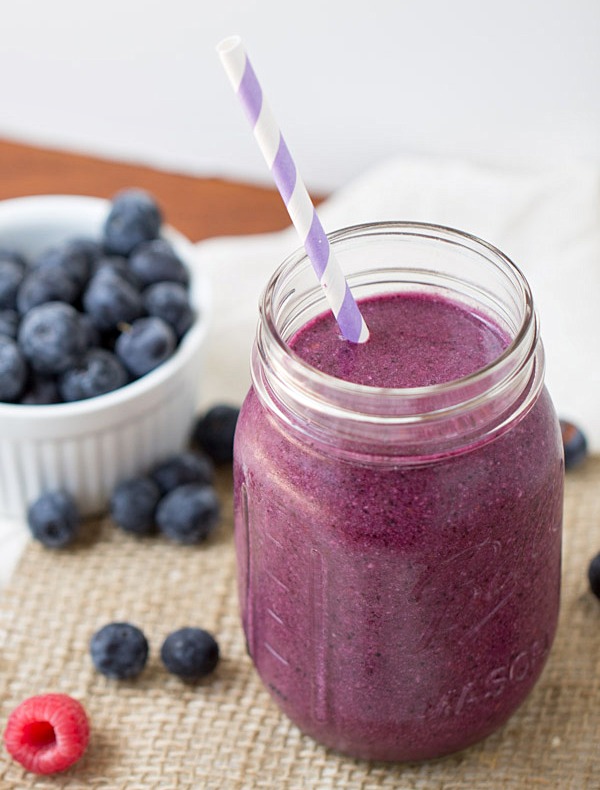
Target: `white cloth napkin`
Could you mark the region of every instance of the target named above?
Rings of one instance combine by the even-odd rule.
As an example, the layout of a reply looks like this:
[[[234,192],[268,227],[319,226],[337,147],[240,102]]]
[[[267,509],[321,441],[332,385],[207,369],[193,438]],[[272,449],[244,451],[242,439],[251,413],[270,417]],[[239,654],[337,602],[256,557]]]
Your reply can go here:
[[[439,159],[397,158],[371,170],[334,194],[318,210],[326,231],[361,222],[381,220],[411,220],[438,223],[470,232],[497,246],[523,270],[530,283],[540,320],[547,361],[547,383],[559,414],[578,423],[586,431],[592,451],[600,451],[600,342],[596,339],[600,329],[600,168],[584,163],[542,169],[508,168]],[[256,324],[258,299],[275,267],[300,244],[293,227],[280,232],[266,235],[211,239],[198,244],[198,257],[212,280],[214,307],[207,349],[207,371],[202,386],[202,402],[241,402],[250,383],[249,359]]]

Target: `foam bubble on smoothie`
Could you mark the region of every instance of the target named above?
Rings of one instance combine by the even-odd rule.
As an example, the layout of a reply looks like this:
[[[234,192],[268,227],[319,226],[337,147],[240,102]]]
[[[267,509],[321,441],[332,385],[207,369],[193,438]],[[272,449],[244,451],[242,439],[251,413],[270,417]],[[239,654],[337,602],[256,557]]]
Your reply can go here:
[[[484,315],[468,310],[465,306],[441,296],[419,292],[406,292],[375,296],[360,301],[361,310],[371,334],[368,342],[360,345],[349,343],[342,338],[331,314],[324,313],[316,317],[294,335],[289,344],[295,352],[311,365],[330,375],[359,384],[382,387],[417,387],[438,384],[466,376],[484,367],[500,356],[509,343],[509,339],[501,329],[486,319]]]

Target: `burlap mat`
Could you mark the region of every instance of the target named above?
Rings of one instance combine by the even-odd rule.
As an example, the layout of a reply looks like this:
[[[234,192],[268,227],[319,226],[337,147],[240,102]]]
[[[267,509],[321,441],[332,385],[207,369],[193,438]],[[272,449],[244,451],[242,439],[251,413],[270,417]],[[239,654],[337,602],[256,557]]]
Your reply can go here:
[[[0,761],[1,788],[103,788],[137,790],[152,788],[312,788],[357,789],[388,788],[437,790],[523,788],[600,789],[600,604],[587,590],[586,571],[589,559],[600,549],[600,457],[567,476],[563,603],[558,637],[541,680],[527,702],[499,733],[459,755],[421,765],[391,765],[354,761],[323,749],[285,720],[261,686],[246,655],[238,619],[232,539],[231,481],[229,471],[220,474],[219,489],[225,512],[223,526],[203,547],[183,548],[159,538],[136,540],[117,531],[108,521],[88,524],[86,536],[71,550],[53,553],[31,543],[0,603],[0,724],[3,729],[9,711],[28,695],[50,691],[66,692],[83,701],[91,719],[92,737],[88,751],[80,763],[66,773],[43,779],[27,774],[3,752]],[[93,630],[114,619],[127,619],[143,628],[151,644],[151,658],[145,671],[136,682],[111,682],[93,671],[86,647]],[[158,655],[162,639],[174,628],[190,624],[208,628],[218,637],[224,658],[214,676],[193,688],[185,685],[162,669]]]

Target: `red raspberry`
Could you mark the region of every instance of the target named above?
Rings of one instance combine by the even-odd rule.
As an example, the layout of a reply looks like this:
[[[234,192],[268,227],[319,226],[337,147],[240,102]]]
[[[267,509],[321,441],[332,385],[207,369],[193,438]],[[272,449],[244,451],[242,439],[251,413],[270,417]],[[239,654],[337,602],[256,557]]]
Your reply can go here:
[[[89,740],[89,724],[85,710],[79,702],[66,694],[53,693],[31,697],[23,701],[10,715],[4,734],[5,745],[10,755],[28,770],[38,774],[49,774],[65,770],[79,760],[85,751]]]

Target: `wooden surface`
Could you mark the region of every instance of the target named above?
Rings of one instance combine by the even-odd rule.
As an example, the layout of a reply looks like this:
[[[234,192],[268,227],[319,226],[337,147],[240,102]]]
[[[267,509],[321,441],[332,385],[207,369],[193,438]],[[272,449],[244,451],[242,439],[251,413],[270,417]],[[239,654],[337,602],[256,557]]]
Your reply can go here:
[[[109,198],[120,189],[133,186],[144,188],[152,192],[161,205],[168,222],[194,241],[214,236],[270,232],[281,229],[290,224],[284,204],[276,190],[249,184],[237,183],[217,178],[203,178],[168,172],[142,166],[105,160],[90,156],[34,147],[0,139],[0,199],[37,194],[81,194]]]

